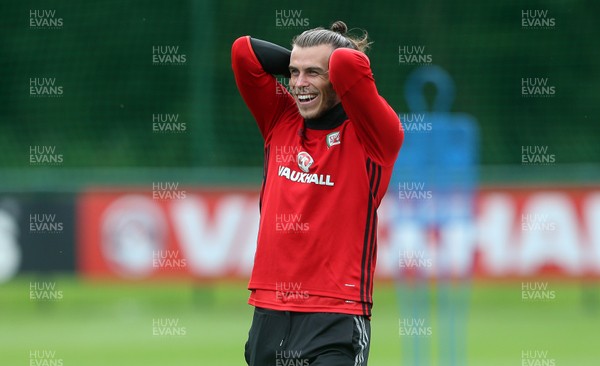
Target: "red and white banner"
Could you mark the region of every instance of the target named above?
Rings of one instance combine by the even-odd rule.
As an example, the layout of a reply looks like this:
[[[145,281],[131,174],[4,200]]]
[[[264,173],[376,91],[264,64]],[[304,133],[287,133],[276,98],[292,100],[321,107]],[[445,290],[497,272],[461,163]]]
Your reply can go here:
[[[406,271],[418,271],[426,276],[457,275],[485,278],[526,277],[552,274],[569,277],[600,276],[600,189],[582,188],[483,188],[474,200],[474,219],[445,219],[441,226],[433,229],[406,215],[402,200],[389,193],[379,208],[378,268],[378,278],[393,278]],[[155,192],[126,190],[110,191],[92,190],[80,195],[77,211],[77,249],[79,270],[88,277],[151,278],[168,277],[182,277],[202,279],[248,277],[252,267],[259,221],[258,191],[223,191],[171,189],[160,186]]]

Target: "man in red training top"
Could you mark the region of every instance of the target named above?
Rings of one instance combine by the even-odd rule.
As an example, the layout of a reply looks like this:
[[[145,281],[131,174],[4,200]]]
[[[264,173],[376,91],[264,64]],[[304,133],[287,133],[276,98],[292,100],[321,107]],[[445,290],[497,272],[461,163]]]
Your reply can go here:
[[[238,89],[256,121],[264,140],[264,175],[260,197],[260,226],[253,270],[248,288],[251,292],[249,302],[255,310],[245,350],[246,363],[258,366],[293,364],[313,365],[367,365],[370,342],[370,322],[376,254],[377,209],[386,191],[403,138],[403,132],[398,116],[377,91],[368,59],[364,52],[368,44],[366,32],[362,38],[349,37],[345,23],[338,21],[329,29],[318,28],[305,31],[293,39],[291,51],[271,43],[246,36],[237,39],[232,46],[232,64]],[[273,75],[290,76],[288,91]]]

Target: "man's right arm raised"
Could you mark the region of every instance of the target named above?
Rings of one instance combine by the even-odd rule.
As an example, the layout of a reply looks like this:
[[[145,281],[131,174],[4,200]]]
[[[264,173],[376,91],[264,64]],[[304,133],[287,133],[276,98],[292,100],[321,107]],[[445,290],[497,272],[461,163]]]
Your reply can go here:
[[[274,75],[281,75],[289,78],[289,65],[290,51],[277,45],[248,36],[244,36],[237,39],[232,45],[232,66],[237,86],[243,99],[253,115],[264,138],[266,139],[270,131],[283,114],[288,113],[293,110],[294,104],[293,98],[282,84],[278,82]]]

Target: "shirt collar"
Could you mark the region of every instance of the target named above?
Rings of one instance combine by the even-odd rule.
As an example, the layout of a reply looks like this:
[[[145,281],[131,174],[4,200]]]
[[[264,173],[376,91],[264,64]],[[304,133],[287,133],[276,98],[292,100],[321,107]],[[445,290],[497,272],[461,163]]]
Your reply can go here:
[[[347,118],[346,114],[342,107],[342,103],[338,103],[330,109],[317,118],[309,119],[304,119],[305,125],[306,128],[318,130],[328,130],[333,129],[341,125]]]

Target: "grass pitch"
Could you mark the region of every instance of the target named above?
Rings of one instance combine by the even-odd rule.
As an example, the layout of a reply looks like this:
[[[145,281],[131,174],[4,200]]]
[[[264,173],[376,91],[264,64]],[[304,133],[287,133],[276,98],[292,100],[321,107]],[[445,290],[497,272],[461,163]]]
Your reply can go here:
[[[82,365],[88,366],[125,365],[129,366],[198,365],[244,365],[243,348],[252,317],[252,308],[246,304],[248,293],[243,282],[227,282],[195,284],[182,282],[90,282],[67,276],[40,278],[22,277],[0,286],[0,366],[34,365],[59,366]],[[475,283],[467,288],[462,319],[455,319],[458,325],[453,342],[465,345],[465,359],[459,365],[503,366],[534,365],[596,366],[600,357],[600,316],[598,288],[593,284],[548,281],[547,290],[555,294],[553,299],[537,300],[523,299],[521,282],[495,283]],[[370,359],[369,365],[453,365],[452,349],[444,345],[444,320],[434,315],[427,319],[432,334],[417,339],[399,333],[399,320],[408,313],[398,295],[408,298],[412,290],[387,283],[376,283]],[[45,287],[46,295],[57,299],[31,299],[32,282]],[[439,291],[429,292],[427,308],[430,313],[440,306]]]

